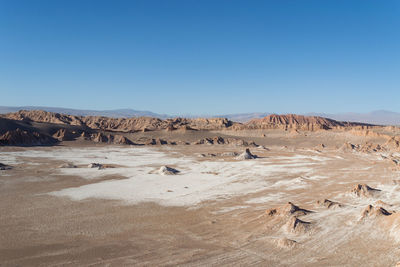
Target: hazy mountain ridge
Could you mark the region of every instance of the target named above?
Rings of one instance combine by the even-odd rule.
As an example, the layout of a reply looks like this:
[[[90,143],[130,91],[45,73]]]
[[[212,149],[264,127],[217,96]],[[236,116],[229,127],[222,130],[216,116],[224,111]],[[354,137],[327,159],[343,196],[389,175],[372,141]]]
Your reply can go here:
[[[331,114],[333,113],[318,113],[314,112],[301,114],[307,116],[316,116],[331,119],[338,121],[349,122],[356,122],[372,124],[381,125],[400,125],[400,113],[391,111],[383,110],[378,110],[366,113],[348,112]],[[230,120],[244,123],[248,122],[253,119],[259,119],[275,113],[266,113],[257,112],[253,113],[241,113],[235,114],[219,115],[215,117],[222,117],[227,118]]]
[[[311,116],[319,116],[328,118],[340,121],[346,121],[359,122],[375,124],[386,125],[400,125],[400,113],[390,111],[382,110],[373,111],[368,113],[360,113],[350,112],[333,114],[321,113],[308,113],[304,115]]]
[[[268,113],[256,112],[254,113],[240,113],[234,114],[218,115],[214,117],[217,117],[226,118],[233,121],[238,122],[244,123],[248,122],[253,119],[260,119],[272,114],[274,113]]]
[[[27,111],[36,110],[43,110],[48,112],[52,112],[77,116],[101,116],[118,118],[139,117],[153,117],[162,119],[172,117],[165,114],[159,114],[149,111],[145,111],[130,109],[103,110],[86,110],[65,108],[53,107],[29,106],[12,107],[6,106],[0,106],[0,114],[16,112],[20,110],[29,110]]]
[[[370,112],[366,113],[348,112],[332,114],[333,113],[317,113],[315,112],[311,113],[307,113],[301,114],[307,116],[317,116],[332,119],[337,121],[352,122],[356,122],[373,124],[382,125],[400,125],[400,113],[384,110],[377,110]],[[230,114],[218,116],[215,117],[224,117],[229,119],[233,121],[241,122],[243,123],[248,122],[253,119],[259,119],[274,113],[262,113],[258,112],[256,113]]]

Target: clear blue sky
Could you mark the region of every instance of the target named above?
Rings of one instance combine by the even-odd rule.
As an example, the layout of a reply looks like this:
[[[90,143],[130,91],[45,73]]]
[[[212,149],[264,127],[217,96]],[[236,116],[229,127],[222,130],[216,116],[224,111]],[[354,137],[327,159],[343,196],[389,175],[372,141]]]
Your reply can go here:
[[[100,109],[130,108],[172,114],[222,114],[260,111],[283,113],[370,111],[378,109],[400,111],[400,1],[337,0],[293,1],[276,0],[272,1],[172,0],[115,1],[83,0],[43,0],[0,0],[0,105],[16,106],[25,105],[56,106],[73,108]]]

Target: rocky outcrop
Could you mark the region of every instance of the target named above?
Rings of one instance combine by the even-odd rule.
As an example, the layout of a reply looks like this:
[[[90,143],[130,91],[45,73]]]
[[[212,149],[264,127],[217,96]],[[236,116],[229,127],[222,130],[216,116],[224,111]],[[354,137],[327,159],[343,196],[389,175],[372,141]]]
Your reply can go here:
[[[67,129],[59,129],[52,135],[53,137],[54,138],[60,141],[70,141],[74,140],[77,136],[77,133],[75,132],[73,132]]]
[[[362,145],[358,147],[358,151],[366,153],[381,152],[386,151],[386,148],[385,148],[379,144],[376,144],[367,142]]]
[[[366,142],[363,144],[353,144],[349,142],[345,142],[338,150],[340,152],[360,152],[367,153],[380,152],[387,151],[387,148],[379,144],[369,143],[371,142]]]
[[[390,216],[392,213],[381,207],[375,207],[371,205],[368,205],[362,212],[361,216],[361,220],[369,218],[375,218],[385,216]]]
[[[286,223],[284,226],[284,228],[287,232],[297,234],[303,234],[308,232],[311,228],[311,223],[309,222],[304,221],[300,219],[295,216],[292,216]]]
[[[286,216],[300,216],[308,214],[312,212],[312,211],[300,208],[300,207],[295,205],[291,202],[289,202],[281,207],[269,209],[265,213],[269,216],[281,216],[279,217]]]
[[[179,171],[173,168],[167,166],[163,166],[159,169],[158,173],[162,175],[174,175],[179,173]]]
[[[100,132],[92,134],[89,134],[85,132],[81,133],[81,138],[88,141],[92,141],[98,143],[116,144],[121,145],[134,145],[136,144],[124,136],[122,135],[107,134]]]
[[[99,170],[104,168],[104,166],[102,164],[98,163],[90,163],[88,166],[88,168],[94,168],[99,169]]]
[[[340,208],[344,206],[343,205],[337,202],[332,201],[328,199],[323,199],[325,200],[319,200],[316,202],[317,206],[324,207],[330,209]]]
[[[400,158],[392,156],[389,156],[389,158],[383,158],[385,159],[389,159],[392,164],[393,168],[392,166],[392,170],[397,171],[399,171],[400,169]]]
[[[112,143],[112,141],[113,137],[109,134],[107,134],[107,135],[100,132],[99,133],[93,134],[90,136],[90,140],[94,142],[101,143]]]
[[[120,135],[115,135],[113,139],[113,143],[115,144],[124,145],[134,145],[136,144],[124,136]]]
[[[204,138],[194,142],[191,144],[198,145],[220,145],[225,144],[231,145],[240,146],[257,147],[258,145],[254,142],[252,141],[248,142],[244,140],[235,138],[225,138],[218,136],[211,138]]]
[[[47,135],[36,132],[32,132],[19,129],[8,131],[7,130],[4,134],[0,135],[0,145],[23,145],[27,146],[42,145],[49,145],[54,144],[58,141],[57,140]]]
[[[375,132],[371,130],[360,130],[356,128],[351,130],[350,129],[349,133],[356,136],[371,137],[379,137],[383,136],[382,134]]]
[[[12,169],[12,167],[8,165],[0,163],[0,170],[8,170]]]
[[[270,209],[266,211],[265,224],[266,229],[271,231],[277,235],[281,235],[283,232],[288,234],[293,237],[293,236],[304,235],[309,235],[313,233],[316,229],[314,222],[309,222],[303,219],[298,218],[304,216],[312,212],[312,211],[301,208],[297,206],[290,202],[279,207]],[[291,249],[295,247],[298,243],[294,240],[283,237],[274,240],[275,245],[279,248],[287,249]]]
[[[248,148],[243,152],[243,153],[236,157],[237,160],[245,160],[256,159],[257,157],[257,156],[252,154]]]
[[[165,129],[165,131],[170,132],[174,131],[175,130],[177,129],[172,125],[168,125]]]
[[[209,157],[236,157],[241,154],[234,152],[224,152],[222,153],[210,153],[204,154],[202,153],[198,155],[198,156],[202,158]]]
[[[373,197],[377,195],[381,190],[372,188],[370,187],[366,184],[358,184],[354,186],[355,187],[351,190],[351,194],[358,197]]]
[[[140,141],[142,141],[144,145],[167,145],[172,143],[167,141],[167,140],[159,138],[145,138]]]
[[[389,148],[390,149],[398,151],[400,150],[400,137],[396,136],[389,138],[384,145],[385,146]]]
[[[338,150],[338,151],[343,152],[350,152],[355,151],[357,147],[355,147],[357,146],[349,142],[347,142],[343,144]]]
[[[379,200],[374,203],[374,204],[381,207],[388,209],[393,207],[393,205],[385,202],[381,200]]]
[[[321,143],[322,144],[318,144],[318,145],[314,147],[314,150],[319,151],[321,151],[325,149],[326,147],[326,145]]]

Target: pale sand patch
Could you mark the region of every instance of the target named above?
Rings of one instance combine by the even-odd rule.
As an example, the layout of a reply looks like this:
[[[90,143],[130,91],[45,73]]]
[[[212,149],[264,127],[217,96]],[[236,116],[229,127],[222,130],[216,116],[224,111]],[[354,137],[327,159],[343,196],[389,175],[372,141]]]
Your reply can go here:
[[[244,203],[251,204],[257,204],[268,203],[272,201],[277,202],[281,201],[283,199],[287,198],[288,194],[282,192],[279,192],[275,193],[268,193],[265,195],[261,197],[253,198],[249,200],[248,200]]]
[[[216,213],[225,213],[233,211],[240,209],[244,209],[249,207],[250,206],[245,206],[241,205],[243,206],[236,206],[228,207],[224,207],[218,210]]]

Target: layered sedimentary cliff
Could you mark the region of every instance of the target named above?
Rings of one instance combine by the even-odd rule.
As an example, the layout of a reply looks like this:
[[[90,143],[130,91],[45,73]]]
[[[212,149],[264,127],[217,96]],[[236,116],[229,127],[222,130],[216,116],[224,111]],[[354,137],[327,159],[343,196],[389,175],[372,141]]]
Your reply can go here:
[[[43,111],[28,111],[22,110],[15,113],[9,113],[2,116],[5,118],[16,120],[51,123],[69,125],[85,126],[91,129],[98,130],[129,132],[144,131],[167,130],[185,129],[202,130],[219,130],[228,128],[238,124],[231,121],[225,118],[199,118],[193,119],[181,118],[177,118],[162,120],[157,118],[145,117],[121,118],[113,118],[94,116],[75,116]]]
[[[291,114],[283,115],[279,115],[273,114],[260,119],[254,119],[245,124],[247,128],[252,129],[284,129],[286,130],[291,129],[311,131],[320,130],[339,129],[347,127],[355,127],[365,129],[372,126],[372,125],[360,123],[341,122],[326,118],[314,116],[307,116]]]

